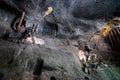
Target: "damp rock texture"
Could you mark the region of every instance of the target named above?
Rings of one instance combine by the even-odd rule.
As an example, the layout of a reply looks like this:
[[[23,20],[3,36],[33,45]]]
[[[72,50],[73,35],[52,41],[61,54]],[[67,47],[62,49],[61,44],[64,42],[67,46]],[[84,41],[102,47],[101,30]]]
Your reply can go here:
[[[117,17],[119,20],[120,8],[120,0],[0,0],[0,80],[120,80],[120,73],[119,62],[120,56],[114,55],[115,51],[112,51],[110,47],[104,42],[104,38],[102,38],[100,42],[97,43],[96,48],[95,46],[97,38],[101,35],[95,35],[95,40],[94,37],[89,41],[91,34],[99,30],[106,25],[110,21],[108,20]],[[100,57],[103,62],[96,68],[86,67],[79,59],[80,56],[78,56],[79,50],[83,50],[86,45],[90,46],[90,48],[95,49],[90,53],[95,53],[100,56]],[[36,40],[34,44],[31,42],[23,43],[18,41],[22,35],[22,34],[25,29],[33,26],[33,24],[39,24],[36,30],[36,34],[34,35]],[[25,12],[24,22],[22,26],[21,32],[15,32],[16,25],[19,21],[22,12]],[[53,8],[53,12],[41,20],[42,17],[49,6]],[[119,27],[120,22],[115,26]]]
[[[16,0],[2,0],[0,1],[1,5],[1,9],[7,12],[3,13],[1,13],[3,19],[11,23],[15,16],[21,15],[22,12],[25,12],[26,14],[25,18],[26,22],[26,27],[31,27],[33,24],[38,23],[39,23],[39,27],[38,31],[43,33],[46,34],[52,35],[57,34],[54,36],[63,37],[68,37],[70,38],[74,36],[78,36],[91,33],[99,29],[99,28],[104,25],[100,25],[102,22],[103,24],[105,23],[105,19],[111,19],[111,18],[119,16],[120,10],[120,2],[119,0],[113,1],[115,0],[102,0],[104,1],[98,0],[34,0]],[[41,22],[38,22],[44,14],[47,9],[50,5],[53,9],[52,13],[44,18]],[[8,13],[8,15],[5,14]],[[56,31],[57,33],[54,32]]]
[[[0,79],[3,80],[119,80],[120,78],[119,73],[120,75],[120,68],[116,66],[114,66],[106,62],[98,67],[99,68],[84,68],[82,65],[82,64],[79,59],[78,54],[79,49],[74,46],[75,45],[78,43],[75,41],[63,39],[62,40],[56,39],[44,38],[45,42],[45,45],[27,44],[21,44],[19,45],[15,43],[7,41],[1,40],[0,49],[0,64],[1,62],[0,69]],[[103,55],[103,60],[107,61],[109,59],[104,59],[105,56],[108,57],[110,56]],[[102,53],[106,54],[106,52],[104,50]],[[98,51],[96,52],[100,54],[100,52]],[[3,44],[1,43],[5,43],[6,44]]]

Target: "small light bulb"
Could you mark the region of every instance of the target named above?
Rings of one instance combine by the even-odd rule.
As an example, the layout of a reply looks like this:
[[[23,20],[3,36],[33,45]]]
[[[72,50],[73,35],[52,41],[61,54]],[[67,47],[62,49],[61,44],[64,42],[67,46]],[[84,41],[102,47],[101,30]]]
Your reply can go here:
[[[53,9],[51,8],[53,7],[48,7],[46,13],[45,11],[45,15],[47,15],[51,13]]]

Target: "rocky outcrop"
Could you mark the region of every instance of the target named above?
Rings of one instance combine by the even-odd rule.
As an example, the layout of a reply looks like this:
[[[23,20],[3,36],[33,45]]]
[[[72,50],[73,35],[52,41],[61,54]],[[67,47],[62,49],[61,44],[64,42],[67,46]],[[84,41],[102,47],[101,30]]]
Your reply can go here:
[[[101,26],[101,22],[104,24],[105,21],[101,19],[113,18],[111,17],[119,16],[114,14],[119,14],[120,10],[119,8],[120,4],[119,0],[113,1],[115,0],[106,0],[102,1],[98,0],[90,0],[92,1],[86,0],[65,0],[35,0],[37,1],[31,0],[10,0],[1,0],[1,6],[5,6],[3,7],[1,8],[7,11],[7,12],[11,12],[13,14],[17,14],[17,15],[24,11],[26,14],[26,26],[29,27],[31,26],[39,20],[44,14],[44,13],[48,6],[54,7],[53,8],[53,12],[49,15],[43,20],[40,22],[39,27],[39,32],[45,32],[43,33],[53,34],[48,32],[54,32],[52,31],[57,30],[57,35],[65,36],[68,37],[77,36],[92,32],[95,30],[99,29]],[[10,13],[9,16],[8,16],[5,15],[6,19],[12,15]],[[9,10],[4,8],[7,6],[8,9],[9,6]],[[10,7],[11,5],[11,9]],[[101,20],[98,20],[99,19]]]
[[[108,64],[105,61],[105,63],[100,65],[97,69],[87,68],[86,67],[85,71],[81,68],[83,67],[79,59],[78,54],[79,49],[73,45],[76,45],[77,43],[76,41],[68,40],[62,39],[64,40],[46,38],[42,38],[45,40],[45,44],[43,46],[34,44],[23,44],[17,45],[16,43],[12,43],[7,41],[1,40],[0,49],[1,52],[0,57],[0,63],[1,63],[0,67],[0,71],[2,75],[1,77],[0,75],[0,79],[7,80],[47,80],[51,80],[51,78],[56,78],[56,80],[97,80],[118,80],[120,79],[119,72],[119,68],[116,67]],[[104,59],[104,58],[106,55],[101,56],[103,57],[102,59],[107,61],[108,59],[109,58]],[[107,52],[101,52],[105,54]],[[89,73],[87,73],[87,70],[89,70]],[[100,52],[98,51],[97,51],[98,53]],[[6,44],[1,44],[4,43]]]

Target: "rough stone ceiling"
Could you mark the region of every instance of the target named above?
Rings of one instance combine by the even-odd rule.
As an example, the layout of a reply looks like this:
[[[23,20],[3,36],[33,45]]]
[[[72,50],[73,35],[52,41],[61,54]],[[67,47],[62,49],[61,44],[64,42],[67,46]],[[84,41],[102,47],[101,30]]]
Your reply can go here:
[[[102,21],[103,25],[105,21],[103,20],[106,19],[116,17],[117,17],[120,12],[120,8],[119,10],[120,5],[120,1],[119,0],[113,1],[115,0],[102,0],[104,1],[98,0],[62,0],[26,0],[1,0],[1,6],[8,6],[8,5],[12,7],[11,8],[9,7],[11,10],[7,10],[8,12],[12,12],[12,14],[19,14],[24,11],[26,14],[26,24],[27,26],[31,26],[34,22],[35,24],[35,20],[39,20],[44,13],[48,6],[54,7],[53,8],[53,13],[46,17],[45,18],[40,24],[43,27],[40,27],[39,31],[43,30],[44,26],[48,26],[47,29],[50,25],[46,23],[56,24],[56,25],[59,29],[58,33],[61,35],[71,36],[80,35],[81,35],[88,32],[93,32],[93,31],[98,29],[102,26],[101,23]],[[4,5],[5,4],[7,5]]]

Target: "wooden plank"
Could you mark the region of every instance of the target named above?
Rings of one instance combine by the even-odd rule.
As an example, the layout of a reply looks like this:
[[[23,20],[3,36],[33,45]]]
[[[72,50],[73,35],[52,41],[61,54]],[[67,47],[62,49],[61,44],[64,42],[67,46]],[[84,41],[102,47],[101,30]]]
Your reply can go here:
[[[111,36],[109,31],[108,36],[109,40],[111,44],[111,48],[114,49],[114,46]]]
[[[113,29],[112,31],[113,33],[116,45],[116,49],[119,50],[119,46],[120,42],[118,38],[118,35],[116,29]]]
[[[112,41],[114,45],[115,46],[112,46],[116,48],[113,50],[117,50],[117,44],[114,36],[113,31],[110,31],[110,35],[112,39]]]
[[[17,30],[19,33],[21,29],[21,25],[25,16],[25,12],[23,12],[18,25],[17,28]]]

